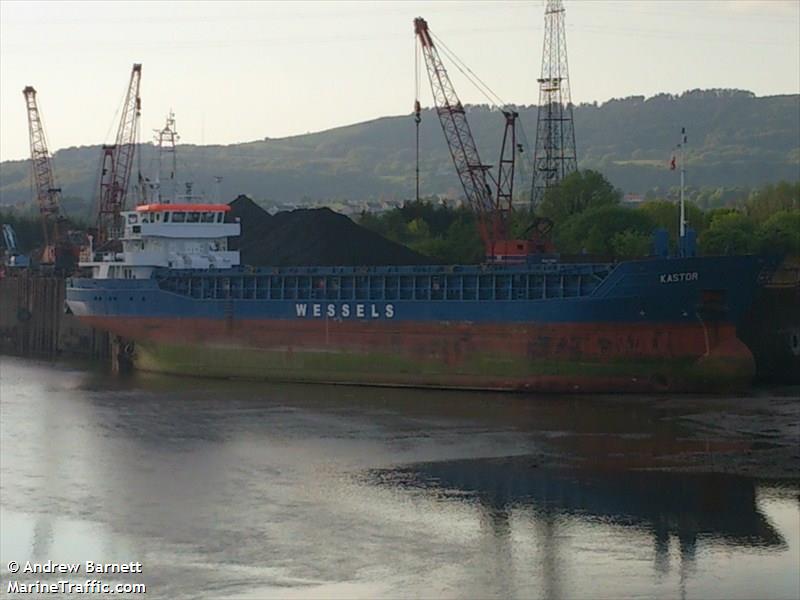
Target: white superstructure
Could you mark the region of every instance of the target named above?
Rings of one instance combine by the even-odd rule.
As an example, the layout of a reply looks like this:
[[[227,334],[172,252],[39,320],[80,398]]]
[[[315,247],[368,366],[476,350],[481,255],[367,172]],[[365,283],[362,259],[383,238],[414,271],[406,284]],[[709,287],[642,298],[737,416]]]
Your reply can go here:
[[[239,252],[228,250],[228,238],[240,235],[240,223],[225,223],[224,216],[231,208],[224,204],[145,204],[121,213],[124,219],[124,232],[122,238],[122,252],[105,253],[98,255],[90,249],[86,261],[79,262],[81,267],[92,267],[92,278],[132,279],[149,278],[156,267],[179,269],[225,269],[240,265]]]

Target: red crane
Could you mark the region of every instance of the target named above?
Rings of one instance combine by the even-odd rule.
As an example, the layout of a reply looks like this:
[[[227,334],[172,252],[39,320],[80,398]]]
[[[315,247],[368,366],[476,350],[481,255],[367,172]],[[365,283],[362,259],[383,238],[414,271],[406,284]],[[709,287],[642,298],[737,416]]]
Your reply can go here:
[[[480,234],[485,245],[487,259],[492,261],[519,260],[533,252],[534,244],[529,240],[511,240],[509,218],[512,211],[512,201],[516,146],[516,121],[518,113],[504,109],[505,127],[498,171],[496,180],[491,173],[491,166],[482,163],[466,117],[464,108],[456,93],[435,45],[426,21],[421,18],[415,18],[414,25],[423,53],[439,120],[468,203],[477,216]]]
[[[31,86],[26,86],[23,92],[26,101],[29,131],[33,177],[35,181],[36,197],[40,213],[43,230],[43,246],[41,258],[41,264],[56,264],[56,248],[59,243],[59,222],[62,218],[60,206],[61,190],[56,184],[41,118],[36,98],[36,90]]]
[[[120,211],[124,209],[136,146],[136,136],[138,119],[141,113],[141,100],[139,95],[141,75],[141,64],[134,64],[132,70],[115,143],[111,145],[104,145],[101,165],[100,190],[97,218],[97,245],[101,246],[121,235],[122,225]]]

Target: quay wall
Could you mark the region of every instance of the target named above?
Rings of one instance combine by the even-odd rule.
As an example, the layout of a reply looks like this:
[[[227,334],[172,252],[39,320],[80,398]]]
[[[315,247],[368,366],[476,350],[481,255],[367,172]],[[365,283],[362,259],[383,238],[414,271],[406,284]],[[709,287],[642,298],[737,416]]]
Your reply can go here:
[[[0,277],[0,354],[52,358],[62,355],[78,356],[88,358],[107,358],[110,352],[109,334],[88,327],[66,311],[65,298],[66,280],[62,277],[26,271]]]

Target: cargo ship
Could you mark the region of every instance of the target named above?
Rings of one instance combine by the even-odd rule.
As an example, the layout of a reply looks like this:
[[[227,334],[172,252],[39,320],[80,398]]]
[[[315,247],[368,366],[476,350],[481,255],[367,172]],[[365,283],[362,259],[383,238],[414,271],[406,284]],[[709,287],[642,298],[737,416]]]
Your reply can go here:
[[[747,387],[755,371],[752,353],[736,336],[736,326],[752,302],[760,281],[775,263],[759,256],[655,257],[619,262],[564,262],[553,256],[532,256],[516,264],[342,267],[250,267],[241,265],[238,251],[229,249],[227,241],[240,235],[240,223],[226,221],[227,204],[156,203],[123,212],[122,252],[91,253],[81,265],[92,273],[68,280],[67,305],[82,320],[121,339],[135,369],[177,374],[351,384],[556,392],[713,391]]]

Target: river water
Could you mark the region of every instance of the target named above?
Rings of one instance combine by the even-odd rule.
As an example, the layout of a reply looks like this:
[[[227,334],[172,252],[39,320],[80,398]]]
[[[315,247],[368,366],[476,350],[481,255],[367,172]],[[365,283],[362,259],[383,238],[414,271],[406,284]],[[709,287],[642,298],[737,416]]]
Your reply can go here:
[[[644,458],[663,460],[662,448],[694,451],[687,425],[665,419],[645,405],[581,398],[535,398],[515,395],[265,384],[138,375],[121,379],[79,367],[0,357],[0,596],[7,596],[9,582],[58,581],[64,575],[10,573],[8,562],[141,562],[142,574],[73,577],[146,584],[146,598],[651,598],[800,598],[800,514],[797,484],[731,475],[642,469]]]

